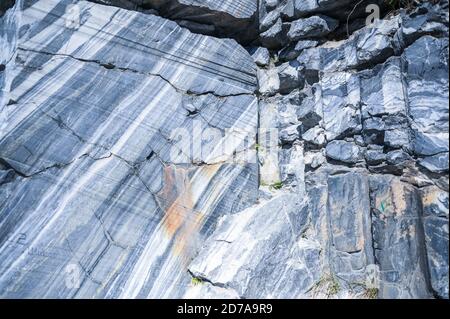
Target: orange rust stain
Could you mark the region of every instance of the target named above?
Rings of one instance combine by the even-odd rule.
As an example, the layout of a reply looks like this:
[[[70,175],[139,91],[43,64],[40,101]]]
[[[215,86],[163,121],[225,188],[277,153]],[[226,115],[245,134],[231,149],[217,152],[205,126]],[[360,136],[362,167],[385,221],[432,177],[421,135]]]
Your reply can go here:
[[[168,166],[164,168],[164,187],[159,193],[159,197],[165,199],[159,203],[165,210],[165,215],[163,221],[163,228],[169,237],[175,237],[174,252],[176,255],[184,257],[188,260],[190,253],[189,248],[195,245],[199,233],[199,229],[202,224],[204,217],[204,213],[196,210],[194,210],[195,204],[193,193],[193,182],[189,177],[189,169],[172,166]],[[202,184],[210,181],[218,171],[221,165],[210,165],[199,168],[196,172],[190,171],[196,175],[196,180],[200,179]]]
[[[424,193],[422,199],[423,205],[424,207],[429,206],[437,202],[438,202],[439,189],[438,189],[434,187],[427,189]]]
[[[404,184],[398,180],[394,180],[391,187],[392,196],[393,204],[395,208],[395,214],[401,216],[399,215],[404,215],[407,209],[406,196],[406,192],[410,190],[404,185]]]
[[[194,205],[191,194],[188,176],[188,170],[183,168],[178,168],[174,166],[168,166],[164,168],[164,187],[159,194],[163,200],[160,204],[165,210],[165,216],[163,222],[164,228],[170,237],[174,236],[177,231],[184,222],[184,219],[188,216]]]

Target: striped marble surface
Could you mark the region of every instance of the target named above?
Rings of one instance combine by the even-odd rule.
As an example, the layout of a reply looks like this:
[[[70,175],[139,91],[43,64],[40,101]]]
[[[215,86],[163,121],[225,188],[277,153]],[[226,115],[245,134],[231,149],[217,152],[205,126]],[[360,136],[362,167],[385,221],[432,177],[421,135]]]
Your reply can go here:
[[[249,54],[234,41],[194,34],[163,18],[83,1],[53,0],[18,0],[15,7],[0,18],[1,65],[6,65],[0,75],[1,94],[0,177],[0,297],[90,298],[165,298],[182,296],[191,282],[187,267],[193,256],[211,233],[218,217],[241,211],[256,201],[258,185],[254,146],[257,126],[257,99],[252,94],[256,88],[255,67]],[[224,134],[213,145],[201,135],[207,128]],[[247,150],[249,161],[239,162],[231,160],[236,152]],[[180,128],[190,133],[188,140],[180,140],[172,133]],[[229,128],[245,131],[247,134],[225,134]],[[207,152],[198,152],[199,148],[209,147]]]

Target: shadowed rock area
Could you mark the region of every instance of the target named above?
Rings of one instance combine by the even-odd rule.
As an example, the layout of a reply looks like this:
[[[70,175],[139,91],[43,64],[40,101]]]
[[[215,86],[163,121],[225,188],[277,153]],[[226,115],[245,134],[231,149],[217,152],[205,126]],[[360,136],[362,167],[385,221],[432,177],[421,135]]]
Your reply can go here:
[[[244,44],[248,44],[254,41],[257,37],[257,0],[224,0],[220,1],[214,0],[91,0],[95,2],[112,5],[128,9],[146,12],[156,13],[168,19],[175,21],[180,25],[196,33],[204,34],[224,38],[233,38]]]

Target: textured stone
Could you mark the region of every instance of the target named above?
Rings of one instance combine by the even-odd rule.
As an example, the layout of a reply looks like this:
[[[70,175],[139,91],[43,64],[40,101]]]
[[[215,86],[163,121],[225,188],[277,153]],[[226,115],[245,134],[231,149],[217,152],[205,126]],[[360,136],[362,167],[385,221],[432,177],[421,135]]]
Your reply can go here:
[[[410,146],[410,139],[409,132],[406,130],[389,130],[384,132],[384,144],[389,147],[394,148],[399,148],[410,149],[409,144]]]
[[[146,10],[150,8],[157,10],[160,15],[171,20],[180,21],[184,21],[186,26],[192,30],[192,26],[205,25],[210,25],[214,27],[213,34],[217,36],[236,38],[244,42],[251,42],[257,35],[257,2],[254,0],[224,0],[222,1],[208,0],[113,0],[94,0],[94,2],[110,4],[129,9],[141,8],[141,10]]]
[[[290,29],[287,35],[290,41],[295,41],[307,38],[314,38],[324,36],[330,33],[336,29],[339,23],[334,19],[324,16],[314,16],[309,18],[296,20],[297,21],[292,22]]]
[[[362,108],[363,116],[366,118],[373,116],[379,116],[389,114],[406,113],[406,99],[404,93],[402,82],[401,60],[398,58],[392,58],[387,62],[363,74],[361,81],[361,96],[363,104]]]
[[[281,96],[277,96],[274,100],[275,100],[274,103],[276,103],[278,107],[277,107],[279,123],[279,129],[283,129],[292,125],[298,125],[302,124],[298,121],[296,114],[296,106],[289,102],[284,101],[287,100],[279,97]]]
[[[304,162],[307,168],[308,167],[309,167],[313,169],[316,169],[325,163],[326,163],[326,157],[321,153],[323,152],[309,152],[305,154],[304,158]]]
[[[448,131],[449,133],[448,116],[449,106],[448,97],[448,39],[439,39],[429,36],[424,36],[417,41],[405,50],[404,57],[407,64],[407,90],[409,102],[410,114],[413,121],[413,141],[414,151],[419,155],[428,156],[449,151]],[[426,59],[422,58],[424,56],[428,57]]]
[[[408,10],[400,9],[366,26],[367,6],[385,0],[281,0],[167,0],[16,0],[16,5],[4,13],[11,1],[0,3],[0,225],[0,297],[11,298],[448,298],[448,1],[414,3]]]
[[[414,10],[410,15],[405,12],[402,12],[402,24],[396,35],[396,39],[399,43],[399,45],[406,48],[424,35],[432,35],[442,37],[448,37],[448,27],[449,17],[446,11],[442,9],[439,5],[434,5],[430,2],[426,2]]]
[[[265,3],[266,8],[272,9],[278,5],[279,1],[280,0],[264,0],[264,5]]]
[[[386,160],[387,159],[386,154],[384,154],[382,150],[368,150],[365,152],[365,156],[366,162],[370,165],[376,165],[380,164]]]
[[[280,17],[280,12],[277,10],[275,10],[270,12],[260,21],[259,26],[259,28],[260,32],[264,32],[271,28],[277,21]]]
[[[373,0],[368,1],[364,0],[360,3],[361,7],[355,6],[354,1],[352,0],[342,0],[338,1],[322,0],[295,0],[286,2],[292,4],[292,17],[299,17],[313,14],[318,13],[323,13],[341,18],[341,19],[350,16],[351,11],[356,18],[360,15],[360,11],[365,14],[365,9],[368,4],[381,3],[381,1]]]
[[[430,171],[436,173],[441,173],[448,172],[449,168],[449,153],[447,152],[448,153],[443,153],[432,156],[427,157],[419,161],[418,163]]]
[[[82,1],[75,2],[82,18],[77,25],[63,23],[73,1],[44,0],[23,8],[21,37],[9,43],[17,45],[13,72],[7,71],[11,81],[8,96],[16,102],[8,105],[9,116],[1,137],[0,156],[4,165],[16,172],[14,179],[1,186],[0,225],[1,259],[0,296],[17,298],[112,298],[181,297],[190,279],[186,272],[185,260],[192,258],[219,216],[242,210],[257,200],[257,164],[236,164],[228,157],[243,146],[225,141],[229,136],[221,135],[214,146],[226,143],[232,146],[228,153],[212,147],[206,154],[200,152],[189,158],[182,150],[196,149],[195,141],[202,141],[200,134],[207,128],[249,130],[248,147],[254,145],[258,120],[256,99],[251,93],[256,90],[256,71],[251,56],[233,40],[223,40],[194,34],[163,18]],[[194,141],[179,140],[171,132],[179,127],[187,130]],[[67,282],[68,271],[79,273],[80,287],[76,289]],[[18,18],[19,12],[7,12],[8,20]],[[211,165],[191,163],[198,158]]]
[[[367,266],[373,264],[373,257],[370,224],[370,215],[369,184],[367,176],[356,172],[350,172],[328,177],[328,202],[330,230],[329,239],[332,243],[331,256],[332,267],[339,277],[347,280],[351,282],[358,282],[365,281],[366,271]]]
[[[292,147],[286,148],[282,148],[280,151],[280,164],[281,180],[283,187],[288,188],[292,192],[296,192],[302,199],[304,192],[305,188],[304,181],[305,168],[304,151],[304,144],[298,141],[294,141],[292,144]]]
[[[449,244],[448,240],[449,232],[449,198],[448,193],[441,190],[436,187],[428,187],[422,190],[422,201],[424,220],[424,231],[427,255],[427,259],[431,280],[431,284],[435,293],[442,298],[448,298],[449,278],[449,270],[448,260]]]
[[[355,37],[355,43],[357,55],[357,66],[360,68],[365,66],[369,63],[374,65],[385,60],[394,54],[394,45],[392,37],[399,28],[398,19],[395,18],[385,21],[371,28],[367,28],[362,32],[358,33]]]
[[[270,49],[274,49],[282,47],[287,41],[286,35],[287,25],[283,24],[282,20],[278,19],[274,25],[271,28],[264,32],[260,34],[260,40],[264,47],[266,47]]]
[[[262,47],[258,48],[253,52],[252,51],[252,56],[255,63],[259,66],[268,66],[270,62],[270,56],[269,51],[265,48],[260,48]]]
[[[324,127],[326,131],[326,135],[328,140],[340,138],[357,133],[361,130],[361,115],[359,110],[360,98],[360,87],[359,78],[349,73],[334,73],[325,75],[321,80],[322,92],[323,113]]]
[[[272,185],[280,181],[279,156],[279,140],[278,131],[273,128],[279,127],[279,120],[277,104],[275,102],[268,100],[270,101],[260,101],[259,107],[260,109],[258,140],[259,145],[258,154],[260,164],[259,173],[261,185]]]
[[[359,162],[363,158],[361,149],[353,143],[340,140],[336,140],[329,143],[326,147],[326,154],[329,158],[346,163],[353,164]]]
[[[280,131],[280,141],[283,143],[291,143],[298,139],[300,137],[299,126],[300,125],[292,125],[287,128]]]
[[[319,42],[314,40],[305,40],[301,41],[298,41],[295,45],[291,45],[287,47],[280,51],[279,56],[280,60],[286,61],[290,61],[296,59],[300,54],[303,50],[307,49],[312,48],[318,45]]]
[[[390,164],[397,166],[401,166],[405,164],[409,161],[412,160],[411,156],[402,150],[396,150],[388,153],[387,154],[387,162]]]
[[[247,298],[282,298],[287,296],[300,297],[306,293],[318,278],[320,259],[320,248],[317,243],[296,237],[303,232],[308,216],[308,211],[299,203],[296,195],[283,194],[278,196],[255,207],[229,217],[221,219],[216,231],[212,236],[213,240],[206,246],[202,250],[190,265],[189,269],[194,276],[206,279],[215,285],[236,291],[239,296]],[[280,273],[284,273],[281,281],[277,280]],[[284,264],[283,268],[275,267],[275,264]],[[254,270],[249,273],[248,269]]]
[[[280,80],[277,68],[271,66],[268,68],[259,68],[257,72],[257,76],[259,85],[259,92],[265,95],[273,95],[280,91]]]
[[[363,28],[357,31],[346,40],[338,42],[328,46],[324,46],[320,51],[322,69],[328,72],[345,71],[352,69],[357,69],[357,70],[369,68],[385,61],[396,52],[394,36],[399,27],[399,17],[395,16],[389,19],[378,20],[370,27]]]
[[[280,81],[280,94],[286,94],[296,89],[302,89],[304,84],[304,79],[301,73],[300,67],[293,62],[288,62],[283,64],[278,67],[278,74]]]
[[[318,146],[321,147],[325,145],[326,143],[325,131],[322,128],[318,127],[314,127],[302,134],[302,139],[305,141]]]
[[[314,86],[310,89],[308,88],[300,93],[301,99],[301,103],[297,109],[297,117],[302,123],[304,130],[308,130],[318,125],[321,121],[323,117],[322,112],[322,103],[321,88],[318,86]]]
[[[418,191],[412,186],[401,182],[398,178],[389,176],[372,176],[370,180],[373,232],[375,256],[380,268],[380,284],[379,297],[384,298],[430,298],[431,294],[427,288],[426,269],[423,253],[423,236],[419,217],[421,212],[420,196]]]

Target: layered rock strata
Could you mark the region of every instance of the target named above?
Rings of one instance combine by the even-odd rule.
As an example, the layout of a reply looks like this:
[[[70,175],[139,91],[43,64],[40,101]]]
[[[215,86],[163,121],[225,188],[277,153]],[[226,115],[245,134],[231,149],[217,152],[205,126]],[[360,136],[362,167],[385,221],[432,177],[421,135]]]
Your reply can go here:
[[[241,1],[183,0],[163,1],[149,0],[20,0],[3,2],[0,11],[0,287],[0,296],[11,298],[448,298],[448,153],[448,20],[448,1],[419,1],[413,8],[390,8],[382,1],[304,1],[282,0]],[[367,19],[378,7],[381,19]]]

